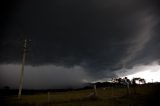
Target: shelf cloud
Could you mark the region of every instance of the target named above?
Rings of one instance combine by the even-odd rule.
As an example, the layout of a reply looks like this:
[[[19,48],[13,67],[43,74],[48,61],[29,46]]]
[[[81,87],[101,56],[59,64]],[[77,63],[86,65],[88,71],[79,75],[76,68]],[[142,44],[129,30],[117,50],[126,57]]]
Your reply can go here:
[[[1,25],[0,54],[0,64],[3,65],[11,64],[16,66],[22,63],[21,62],[23,48],[23,42],[25,38],[32,40],[31,44],[27,51],[26,61],[26,65],[33,68],[30,70],[42,70],[38,67],[44,67],[44,72],[50,67],[53,72],[49,71],[49,73],[54,73],[55,67],[63,67],[63,70],[69,70],[74,79],[73,73],[77,70],[77,66],[82,68],[85,75],[79,75],[82,76],[87,76],[91,81],[106,78],[116,77],[115,72],[119,70],[126,69],[124,70],[130,69],[136,66],[150,64],[156,61],[159,63],[160,55],[159,57],[160,48],[159,39],[160,41],[159,32],[160,24],[159,1],[157,0],[120,0],[99,0],[101,1],[93,0],[59,0],[49,1],[36,0],[18,1],[19,0],[5,4],[5,11],[1,21]],[[1,70],[9,70],[7,68],[1,68]],[[5,71],[1,71],[2,75]]]

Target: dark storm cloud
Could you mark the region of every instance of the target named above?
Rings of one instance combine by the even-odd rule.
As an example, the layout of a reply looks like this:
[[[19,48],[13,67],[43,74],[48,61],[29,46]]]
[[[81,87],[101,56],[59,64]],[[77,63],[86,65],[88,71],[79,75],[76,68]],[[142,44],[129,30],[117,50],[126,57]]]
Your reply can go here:
[[[156,60],[160,60],[158,54],[160,49],[159,42],[159,12],[158,3],[156,0],[152,1],[148,0],[106,0],[99,0],[101,1],[93,0],[84,0],[86,1],[78,0],[57,0],[51,1],[31,0],[27,0],[22,2],[15,10],[12,14],[8,15],[8,20],[5,20],[6,22],[5,28],[3,36],[1,40],[1,55],[0,57],[1,63],[21,63],[22,39],[26,37],[32,40],[32,45],[28,52],[27,59],[27,64],[34,65],[42,65],[51,64],[60,65],[68,67],[72,67],[76,65],[80,65],[88,70],[92,70],[95,73],[104,77],[101,72],[115,70],[123,67],[127,67],[131,66],[138,64],[142,64],[149,63]]]

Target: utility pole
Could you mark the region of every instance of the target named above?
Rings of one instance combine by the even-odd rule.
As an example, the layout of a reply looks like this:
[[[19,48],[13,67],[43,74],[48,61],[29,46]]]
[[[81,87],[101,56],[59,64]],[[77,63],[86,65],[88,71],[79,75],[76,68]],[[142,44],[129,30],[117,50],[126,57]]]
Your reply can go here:
[[[24,66],[25,62],[27,49],[28,45],[27,42],[28,44],[28,40],[25,39],[24,41],[23,50],[22,62],[21,69],[20,82],[19,88],[18,97],[20,100],[21,96],[22,88],[23,84],[24,70]]]

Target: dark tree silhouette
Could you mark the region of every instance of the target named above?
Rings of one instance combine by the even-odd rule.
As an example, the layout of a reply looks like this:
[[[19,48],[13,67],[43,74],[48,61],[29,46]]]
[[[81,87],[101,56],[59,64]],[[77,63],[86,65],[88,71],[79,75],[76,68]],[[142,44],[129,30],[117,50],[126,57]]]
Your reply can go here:
[[[4,86],[3,89],[6,90],[10,90],[10,87],[8,86]]]
[[[136,94],[136,88],[138,85],[139,84],[145,84],[146,83],[145,79],[141,78],[133,78],[131,82],[132,82],[132,86],[134,90],[134,94]],[[137,82],[138,80],[138,84]]]
[[[146,83],[145,79],[141,78],[134,78],[132,79],[132,83],[133,85],[137,85],[136,81],[137,82],[138,80],[138,84],[145,84]]]
[[[127,95],[131,94],[130,93],[129,86],[130,88],[131,82],[126,76],[125,78],[123,78],[113,79],[113,82],[118,84],[118,86],[122,86],[127,88]]]
[[[139,79],[139,83],[144,84],[146,83],[145,79],[141,78]]]

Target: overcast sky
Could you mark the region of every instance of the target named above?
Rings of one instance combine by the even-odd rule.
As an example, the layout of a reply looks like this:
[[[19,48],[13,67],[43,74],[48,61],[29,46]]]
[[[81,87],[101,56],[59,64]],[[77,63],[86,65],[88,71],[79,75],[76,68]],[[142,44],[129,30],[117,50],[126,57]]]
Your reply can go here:
[[[131,71],[131,69],[142,65],[149,65],[155,62],[159,65],[160,57],[160,15],[160,4],[158,0],[44,0],[15,0],[11,2],[7,1],[3,3],[4,11],[0,20],[1,24],[0,34],[1,32],[0,45],[0,85],[3,86],[8,85],[15,88],[17,87],[19,82],[20,67],[22,56],[23,42],[25,38],[32,40],[31,45],[28,49],[26,60],[24,87],[27,88],[57,88],[79,86],[84,82],[104,79],[105,80],[121,75],[121,73],[135,73],[140,70]]]

